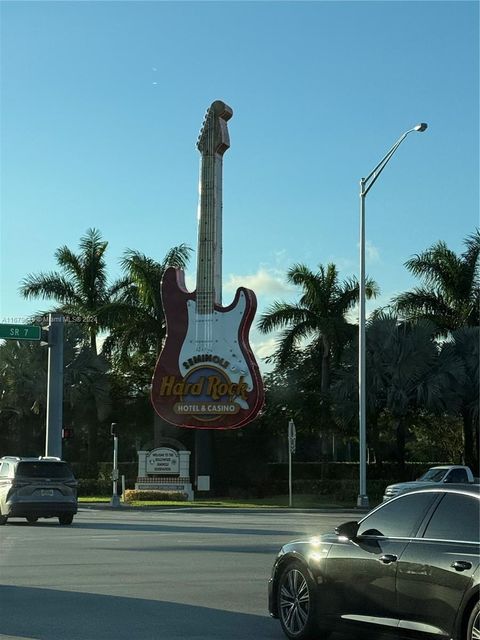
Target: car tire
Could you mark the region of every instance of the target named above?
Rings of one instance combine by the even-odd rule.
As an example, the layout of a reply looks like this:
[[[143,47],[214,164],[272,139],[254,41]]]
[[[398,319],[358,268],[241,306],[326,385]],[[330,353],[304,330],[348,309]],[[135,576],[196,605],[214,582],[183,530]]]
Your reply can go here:
[[[0,510],[0,525],[5,525],[7,521],[8,517],[4,515],[3,516],[0,508]]]
[[[280,622],[285,635],[292,640],[302,640],[319,639],[323,637],[320,633],[316,618],[315,585],[305,566],[297,560],[286,565],[280,575],[277,594],[277,603]]]
[[[61,525],[68,525],[72,524],[73,520],[73,514],[63,514],[58,517],[59,523]]]
[[[38,517],[34,516],[27,516],[26,519],[29,524],[34,524],[38,521]]]
[[[478,602],[473,608],[470,614],[468,622],[467,629],[466,640],[474,640],[480,638],[480,602]]]

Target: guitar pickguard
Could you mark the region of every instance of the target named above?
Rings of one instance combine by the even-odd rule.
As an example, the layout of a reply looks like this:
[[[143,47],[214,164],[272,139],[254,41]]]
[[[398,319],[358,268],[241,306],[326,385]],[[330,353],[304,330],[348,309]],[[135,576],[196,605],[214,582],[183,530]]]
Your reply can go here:
[[[247,301],[244,293],[240,292],[237,303],[234,308],[222,312],[214,310],[212,314],[197,314],[197,308],[196,301],[192,300],[187,301],[188,319],[188,330],[179,355],[179,370],[184,377],[193,366],[201,366],[201,362],[208,362],[208,356],[212,356],[222,369],[226,371],[230,380],[238,383],[242,379],[250,392],[253,387],[253,380],[239,342],[239,329],[247,309]],[[236,402],[244,409],[249,408],[243,398],[236,398]]]

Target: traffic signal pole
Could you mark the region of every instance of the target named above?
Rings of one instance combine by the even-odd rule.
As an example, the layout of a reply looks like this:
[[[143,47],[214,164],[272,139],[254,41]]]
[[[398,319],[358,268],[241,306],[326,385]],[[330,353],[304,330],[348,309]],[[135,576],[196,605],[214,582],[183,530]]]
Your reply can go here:
[[[63,368],[64,360],[63,356],[64,346],[64,318],[62,314],[56,313],[49,313],[48,338],[48,368],[47,391],[46,432],[45,456],[62,457],[63,396]]]

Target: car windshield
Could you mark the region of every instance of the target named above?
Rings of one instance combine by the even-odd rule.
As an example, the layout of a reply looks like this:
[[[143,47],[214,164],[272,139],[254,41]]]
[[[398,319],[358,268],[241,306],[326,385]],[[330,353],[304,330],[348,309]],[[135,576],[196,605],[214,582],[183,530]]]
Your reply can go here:
[[[19,463],[16,474],[17,477],[40,478],[52,478],[73,479],[74,477],[70,468],[65,462],[46,462],[24,461]]]
[[[448,470],[446,469],[430,469],[420,477],[420,480],[424,480],[428,481],[437,482],[444,478]]]

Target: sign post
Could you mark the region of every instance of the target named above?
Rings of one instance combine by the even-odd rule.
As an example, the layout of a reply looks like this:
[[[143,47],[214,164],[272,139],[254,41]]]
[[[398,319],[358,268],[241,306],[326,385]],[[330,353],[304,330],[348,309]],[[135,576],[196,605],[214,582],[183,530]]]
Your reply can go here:
[[[289,507],[293,507],[292,486],[292,454],[295,453],[296,447],[296,431],[293,419],[291,419],[288,424],[288,434],[289,456]]]
[[[112,498],[110,504],[113,507],[120,507],[120,502],[118,494],[117,485],[119,477],[118,464],[118,442],[117,423],[111,423],[111,434],[113,437],[113,454],[112,489]]]

